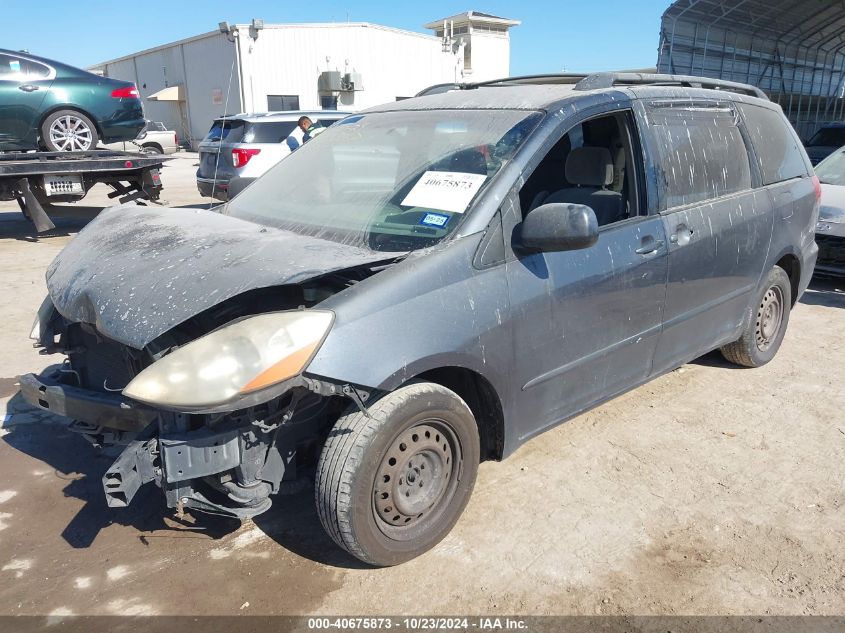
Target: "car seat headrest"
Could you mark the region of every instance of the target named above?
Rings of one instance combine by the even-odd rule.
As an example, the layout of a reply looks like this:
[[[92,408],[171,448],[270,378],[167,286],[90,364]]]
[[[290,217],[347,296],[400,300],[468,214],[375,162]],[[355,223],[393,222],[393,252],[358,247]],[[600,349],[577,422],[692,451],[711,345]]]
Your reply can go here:
[[[579,147],[571,150],[567,157],[565,165],[565,175],[567,182],[577,185],[605,187],[613,182],[613,163],[610,151],[603,147]]]

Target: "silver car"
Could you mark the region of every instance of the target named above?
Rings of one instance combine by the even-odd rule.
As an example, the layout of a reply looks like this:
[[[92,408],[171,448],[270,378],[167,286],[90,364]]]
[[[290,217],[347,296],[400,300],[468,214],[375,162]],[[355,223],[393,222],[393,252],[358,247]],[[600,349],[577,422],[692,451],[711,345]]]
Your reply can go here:
[[[130,141],[121,141],[102,145],[107,149],[122,151],[139,152],[170,155],[179,150],[178,138],[176,132],[168,129],[163,123],[147,120],[145,127],[139,134],[137,138]]]
[[[199,166],[196,174],[198,190],[203,196],[225,201],[229,199],[230,185],[237,181],[239,189],[259,177],[291,152],[286,140],[295,129],[300,116],[308,116],[316,125],[327,127],[350,113],[334,111],[286,111],[225,116],[215,120],[206,136],[199,146]]]
[[[845,147],[841,147],[832,153],[815,167],[816,174],[820,181],[822,190],[819,217],[815,230],[815,240],[819,248],[819,252],[815,272],[818,276],[832,276],[845,277]]]

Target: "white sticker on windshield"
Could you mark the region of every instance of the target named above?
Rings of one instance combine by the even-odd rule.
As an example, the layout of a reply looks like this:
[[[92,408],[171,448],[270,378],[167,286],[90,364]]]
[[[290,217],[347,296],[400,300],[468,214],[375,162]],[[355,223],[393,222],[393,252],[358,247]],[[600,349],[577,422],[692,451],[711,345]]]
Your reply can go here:
[[[475,194],[486,179],[486,175],[457,172],[426,171],[400,204],[405,206],[430,208],[457,213],[464,213]]]

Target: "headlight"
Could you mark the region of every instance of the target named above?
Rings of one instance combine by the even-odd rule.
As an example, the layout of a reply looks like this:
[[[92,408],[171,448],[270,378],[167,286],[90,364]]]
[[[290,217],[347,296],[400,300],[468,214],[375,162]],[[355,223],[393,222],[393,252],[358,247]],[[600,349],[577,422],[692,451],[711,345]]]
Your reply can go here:
[[[174,407],[208,407],[225,403],[239,395],[244,395],[270,386],[297,375],[307,366],[321,344],[331,325],[334,317],[332,312],[312,310],[301,310],[262,314],[240,320],[204,336],[172,352],[140,372],[123,391],[126,396],[143,402]]]

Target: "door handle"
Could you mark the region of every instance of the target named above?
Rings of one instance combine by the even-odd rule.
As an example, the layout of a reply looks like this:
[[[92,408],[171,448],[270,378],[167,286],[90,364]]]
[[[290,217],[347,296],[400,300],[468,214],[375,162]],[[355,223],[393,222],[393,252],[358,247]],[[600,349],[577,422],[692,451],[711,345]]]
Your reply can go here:
[[[39,90],[38,86],[37,86],[30,84],[23,84],[18,87],[19,90],[26,92],[33,92]]]
[[[635,250],[635,254],[643,255],[650,254],[660,249],[664,244],[663,240],[652,240]]]
[[[669,239],[670,243],[675,244],[688,244],[694,232],[693,229],[688,227],[684,223],[676,227],[674,233],[670,234]]]

